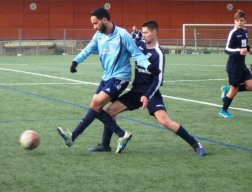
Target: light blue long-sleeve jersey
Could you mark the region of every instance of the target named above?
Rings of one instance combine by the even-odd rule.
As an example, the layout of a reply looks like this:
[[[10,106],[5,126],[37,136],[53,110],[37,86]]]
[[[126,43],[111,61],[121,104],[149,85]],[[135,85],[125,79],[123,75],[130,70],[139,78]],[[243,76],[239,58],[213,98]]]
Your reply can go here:
[[[74,59],[78,64],[82,62],[92,53],[99,53],[99,56],[103,70],[102,80],[106,81],[112,78],[115,78],[129,81],[131,77],[131,70],[130,57],[132,56],[137,63],[141,66],[147,69],[147,67],[150,63],[146,57],[139,49],[136,45],[129,33],[124,29],[114,25],[113,27],[112,34],[106,35],[97,31],[90,42]]]

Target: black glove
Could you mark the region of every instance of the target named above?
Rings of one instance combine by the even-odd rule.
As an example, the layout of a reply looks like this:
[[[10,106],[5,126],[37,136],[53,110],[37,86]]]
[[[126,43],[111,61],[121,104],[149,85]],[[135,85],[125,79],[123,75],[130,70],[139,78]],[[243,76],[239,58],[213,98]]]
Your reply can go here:
[[[72,64],[70,68],[70,72],[73,73],[77,72],[76,68],[78,64],[76,61],[72,61]]]
[[[148,71],[153,75],[158,75],[160,72],[160,70],[153,65],[151,63],[147,68]]]
[[[248,44],[247,49],[247,51],[250,52],[251,48]]]

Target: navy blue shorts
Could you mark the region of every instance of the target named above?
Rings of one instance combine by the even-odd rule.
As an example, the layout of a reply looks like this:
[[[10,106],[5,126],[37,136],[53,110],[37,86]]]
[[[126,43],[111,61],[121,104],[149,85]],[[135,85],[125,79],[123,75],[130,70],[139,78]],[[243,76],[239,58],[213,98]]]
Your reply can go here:
[[[119,101],[124,104],[127,108],[127,109],[131,111],[139,108],[142,107],[142,102],[141,104],[140,99],[143,95],[143,93],[139,93],[131,90],[130,91],[124,94],[117,99]],[[150,114],[150,115],[154,115],[155,112],[159,110],[163,110],[166,111],[165,105],[164,104],[163,99],[160,92],[157,92],[149,101],[147,108]]]
[[[112,101],[113,100],[114,100],[125,90],[129,83],[129,81],[121,80],[114,78],[112,78],[107,81],[105,81],[101,80],[100,84],[97,89],[96,92],[96,94],[101,93],[99,92],[103,91],[109,95]]]
[[[239,87],[240,85],[241,84],[250,79],[252,79],[252,77],[251,73],[248,68],[244,65],[243,67],[235,65],[233,66],[228,68],[227,71],[229,80],[229,84],[235,87]]]

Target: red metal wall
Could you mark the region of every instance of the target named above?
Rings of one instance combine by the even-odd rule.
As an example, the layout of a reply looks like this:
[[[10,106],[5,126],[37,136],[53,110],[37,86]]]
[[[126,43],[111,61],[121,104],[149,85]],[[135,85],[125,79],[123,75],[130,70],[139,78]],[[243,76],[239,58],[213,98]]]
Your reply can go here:
[[[161,31],[160,37],[165,38],[181,38],[181,32],[182,24],[187,23],[233,23],[233,13],[238,9],[244,10],[248,16],[248,23],[252,23],[252,1],[195,1],[149,0],[0,0],[0,40],[13,39],[61,39],[65,37],[62,29],[77,29],[73,30],[67,30],[67,39],[81,39],[89,38],[92,33],[89,14],[92,9],[103,6],[106,3],[110,3],[111,7],[109,11],[111,13],[112,19],[117,25],[130,29],[134,25],[140,26],[142,22],[148,19],[153,19],[158,21],[161,29],[180,29],[176,31]],[[31,3],[37,3],[37,9],[33,11],[29,8]],[[230,2],[233,6],[233,10],[227,10],[227,6]],[[90,29],[84,32],[77,30],[78,29]],[[17,37],[21,32],[17,30],[22,30],[22,37]]]

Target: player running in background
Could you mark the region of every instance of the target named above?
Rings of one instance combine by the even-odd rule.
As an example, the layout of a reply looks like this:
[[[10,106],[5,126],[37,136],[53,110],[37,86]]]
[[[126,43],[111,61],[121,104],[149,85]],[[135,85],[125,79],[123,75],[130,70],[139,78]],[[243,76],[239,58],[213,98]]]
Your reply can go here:
[[[226,69],[228,76],[229,82],[229,86],[221,86],[222,94],[223,106],[221,110],[219,111],[219,115],[230,119],[234,116],[228,112],[228,109],[231,104],[233,99],[238,92],[247,91],[252,91],[252,78],[251,73],[246,66],[245,61],[245,57],[247,53],[252,54],[252,48],[248,44],[248,32],[245,26],[246,20],[246,16],[244,12],[239,10],[234,14],[234,18],[235,28],[230,31],[226,45],[225,51],[229,56],[227,63]]]
[[[136,43],[137,42],[140,41],[142,38],[142,32],[138,30],[136,26],[134,25],[132,29],[133,29],[132,34],[131,32],[132,37]]]
[[[114,25],[110,19],[110,16],[107,10],[103,8],[98,8],[91,12],[91,22],[95,30],[97,30],[89,44],[74,58],[70,70],[73,73],[77,72],[76,67],[88,57],[92,53],[99,53],[99,56],[103,70],[103,74],[102,79],[92,99],[87,112],[76,127],[73,132],[66,132],[60,127],[56,128],[58,132],[68,146],[71,146],[78,136],[92,123],[95,118],[99,118],[102,122],[106,122],[109,124],[109,128],[116,133],[121,139],[124,142],[131,138],[131,133],[126,132],[117,126],[111,116],[104,111],[102,109],[105,104],[114,99],[127,87],[131,77],[131,70],[130,57],[132,56],[144,69],[148,68],[149,72],[153,69],[145,55],[138,49],[131,36],[126,30]]]
[[[143,40],[136,44],[148,58],[151,63],[161,73],[157,73],[154,75],[147,72],[136,62],[135,69],[135,78],[132,84],[131,90],[121,96],[109,106],[107,110],[110,115],[114,118],[118,114],[123,111],[128,110],[134,110],[142,107],[142,109],[148,108],[150,115],[154,116],[159,123],[166,128],[170,130],[179,136],[192,146],[193,149],[197,152],[199,156],[205,156],[205,151],[201,144],[191,135],[187,132],[183,126],[176,122],[171,120],[166,112],[166,110],[161,93],[159,89],[163,82],[163,78],[165,59],[163,52],[159,47],[158,38],[158,26],[157,22],[153,21],[146,21],[142,26]],[[104,128],[103,136],[101,144],[89,149],[89,151],[94,152],[111,151],[110,144],[111,139],[112,135],[112,131],[106,128]],[[127,142],[118,142],[116,153],[120,153],[126,146]],[[105,127],[107,126],[105,123]]]

